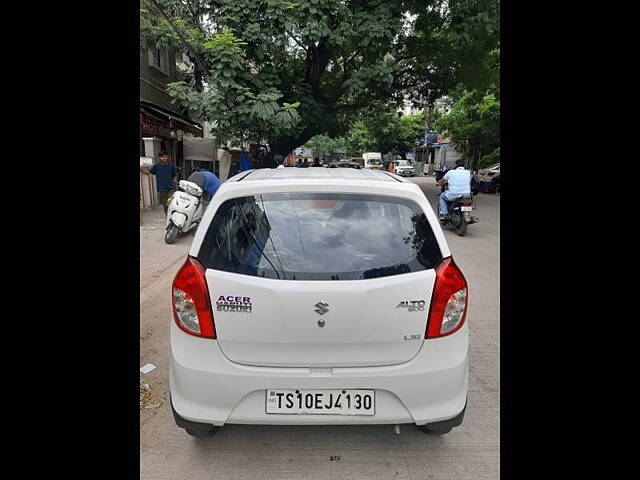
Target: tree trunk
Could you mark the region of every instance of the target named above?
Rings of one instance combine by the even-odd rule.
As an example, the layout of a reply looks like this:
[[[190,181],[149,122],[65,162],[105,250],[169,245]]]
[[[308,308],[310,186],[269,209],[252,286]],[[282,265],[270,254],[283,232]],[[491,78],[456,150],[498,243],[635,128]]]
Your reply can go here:
[[[296,137],[289,137],[278,139],[273,142],[268,142],[271,148],[268,154],[259,167],[260,168],[275,168],[277,165],[274,156],[277,155],[281,155],[285,157],[293,150],[303,145],[311,138],[315,135],[315,132],[304,132]]]
[[[199,92],[203,92],[203,73],[196,61],[193,72],[194,76],[194,86],[195,90]]]

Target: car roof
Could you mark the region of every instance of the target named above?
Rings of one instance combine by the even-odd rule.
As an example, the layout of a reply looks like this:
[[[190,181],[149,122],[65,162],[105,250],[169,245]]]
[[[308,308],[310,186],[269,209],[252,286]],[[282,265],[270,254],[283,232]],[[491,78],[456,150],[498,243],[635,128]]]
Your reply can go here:
[[[304,183],[307,181],[326,180],[380,182],[392,182],[408,183],[405,179],[385,171],[368,169],[334,168],[334,169],[315,167],[304,168],[288,167],[289,168],[271,169],[260,169],[242,172],[227,180],[227,182],[237,182],[280,181],[285,180],[289,182]]]

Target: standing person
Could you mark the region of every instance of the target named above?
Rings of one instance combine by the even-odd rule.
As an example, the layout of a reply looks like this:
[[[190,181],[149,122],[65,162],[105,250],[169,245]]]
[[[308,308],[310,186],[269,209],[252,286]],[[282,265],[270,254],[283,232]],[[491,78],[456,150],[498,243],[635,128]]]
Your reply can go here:
[[[170,163],[168,153],[165,151],[161,151],[159,157],[159,163],[155,164],[149,169],[149,173],[156,176],[157,189],[159,193],[160,201],[162,203],[165,215],[166,215],[168,208],[168,200],[173,194],[176,188],[175,183],[177,171],[175,165]]]
[[[448,215],[448,207],[447,203],[455,200],[458,198],[471,195],[471,171],[464,169],[464,159],[458,159],[455,163],[455,168],[449,170],[438,183],[443,186],[447,183],[447,189],[441,194],[439,203],[440,207],[440,220]]]
[[[240,172],[251,170],[251,164],[250,166],[249,156],[247,152],[243,150],[240,157]]]
[[[390,162],[386,157],[383,161],[383,170],[388,171],[389,171],[389,164]]]
[[[221,184],[221,182],[217,176],[211,172],[206,170],[199,170],[201,171],[194,172],[189,176],[188,181],[195,183],[203,190],[203,209],[206,209],[209,203]]]

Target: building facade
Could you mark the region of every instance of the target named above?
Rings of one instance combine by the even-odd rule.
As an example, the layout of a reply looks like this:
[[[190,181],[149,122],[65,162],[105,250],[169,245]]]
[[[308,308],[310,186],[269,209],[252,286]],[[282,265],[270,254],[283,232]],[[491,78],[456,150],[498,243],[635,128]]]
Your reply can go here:
[[[140,156],[153,158],[155,163],[158,159],[159,152],[164,150],[169,153],[171,161],[176,164],[180,173],[184,171],[184,164],[182,144],[183,136],[187,135],[203,137],[203,130],[201,125],[189,118],[188,114],[176,104],[171,102],[171,98],[166,91],[167,84],[178,80],[177,74],[176,53],[170,49],[161,47],[152,49],[140,48]],[[180,54],[180,64],[184,66],[186,58]]]

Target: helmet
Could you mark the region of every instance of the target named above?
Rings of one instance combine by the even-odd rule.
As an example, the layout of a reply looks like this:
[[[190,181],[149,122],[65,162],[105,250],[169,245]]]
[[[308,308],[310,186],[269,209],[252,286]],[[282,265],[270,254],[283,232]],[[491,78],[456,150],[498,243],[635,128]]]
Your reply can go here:
[[[194,172],[189,176],[188,181],[192,182],[196,184],[202,189],[204,188],[205,182],[205,178],[204,174],[200,171],[195,171],[197,172]]]

